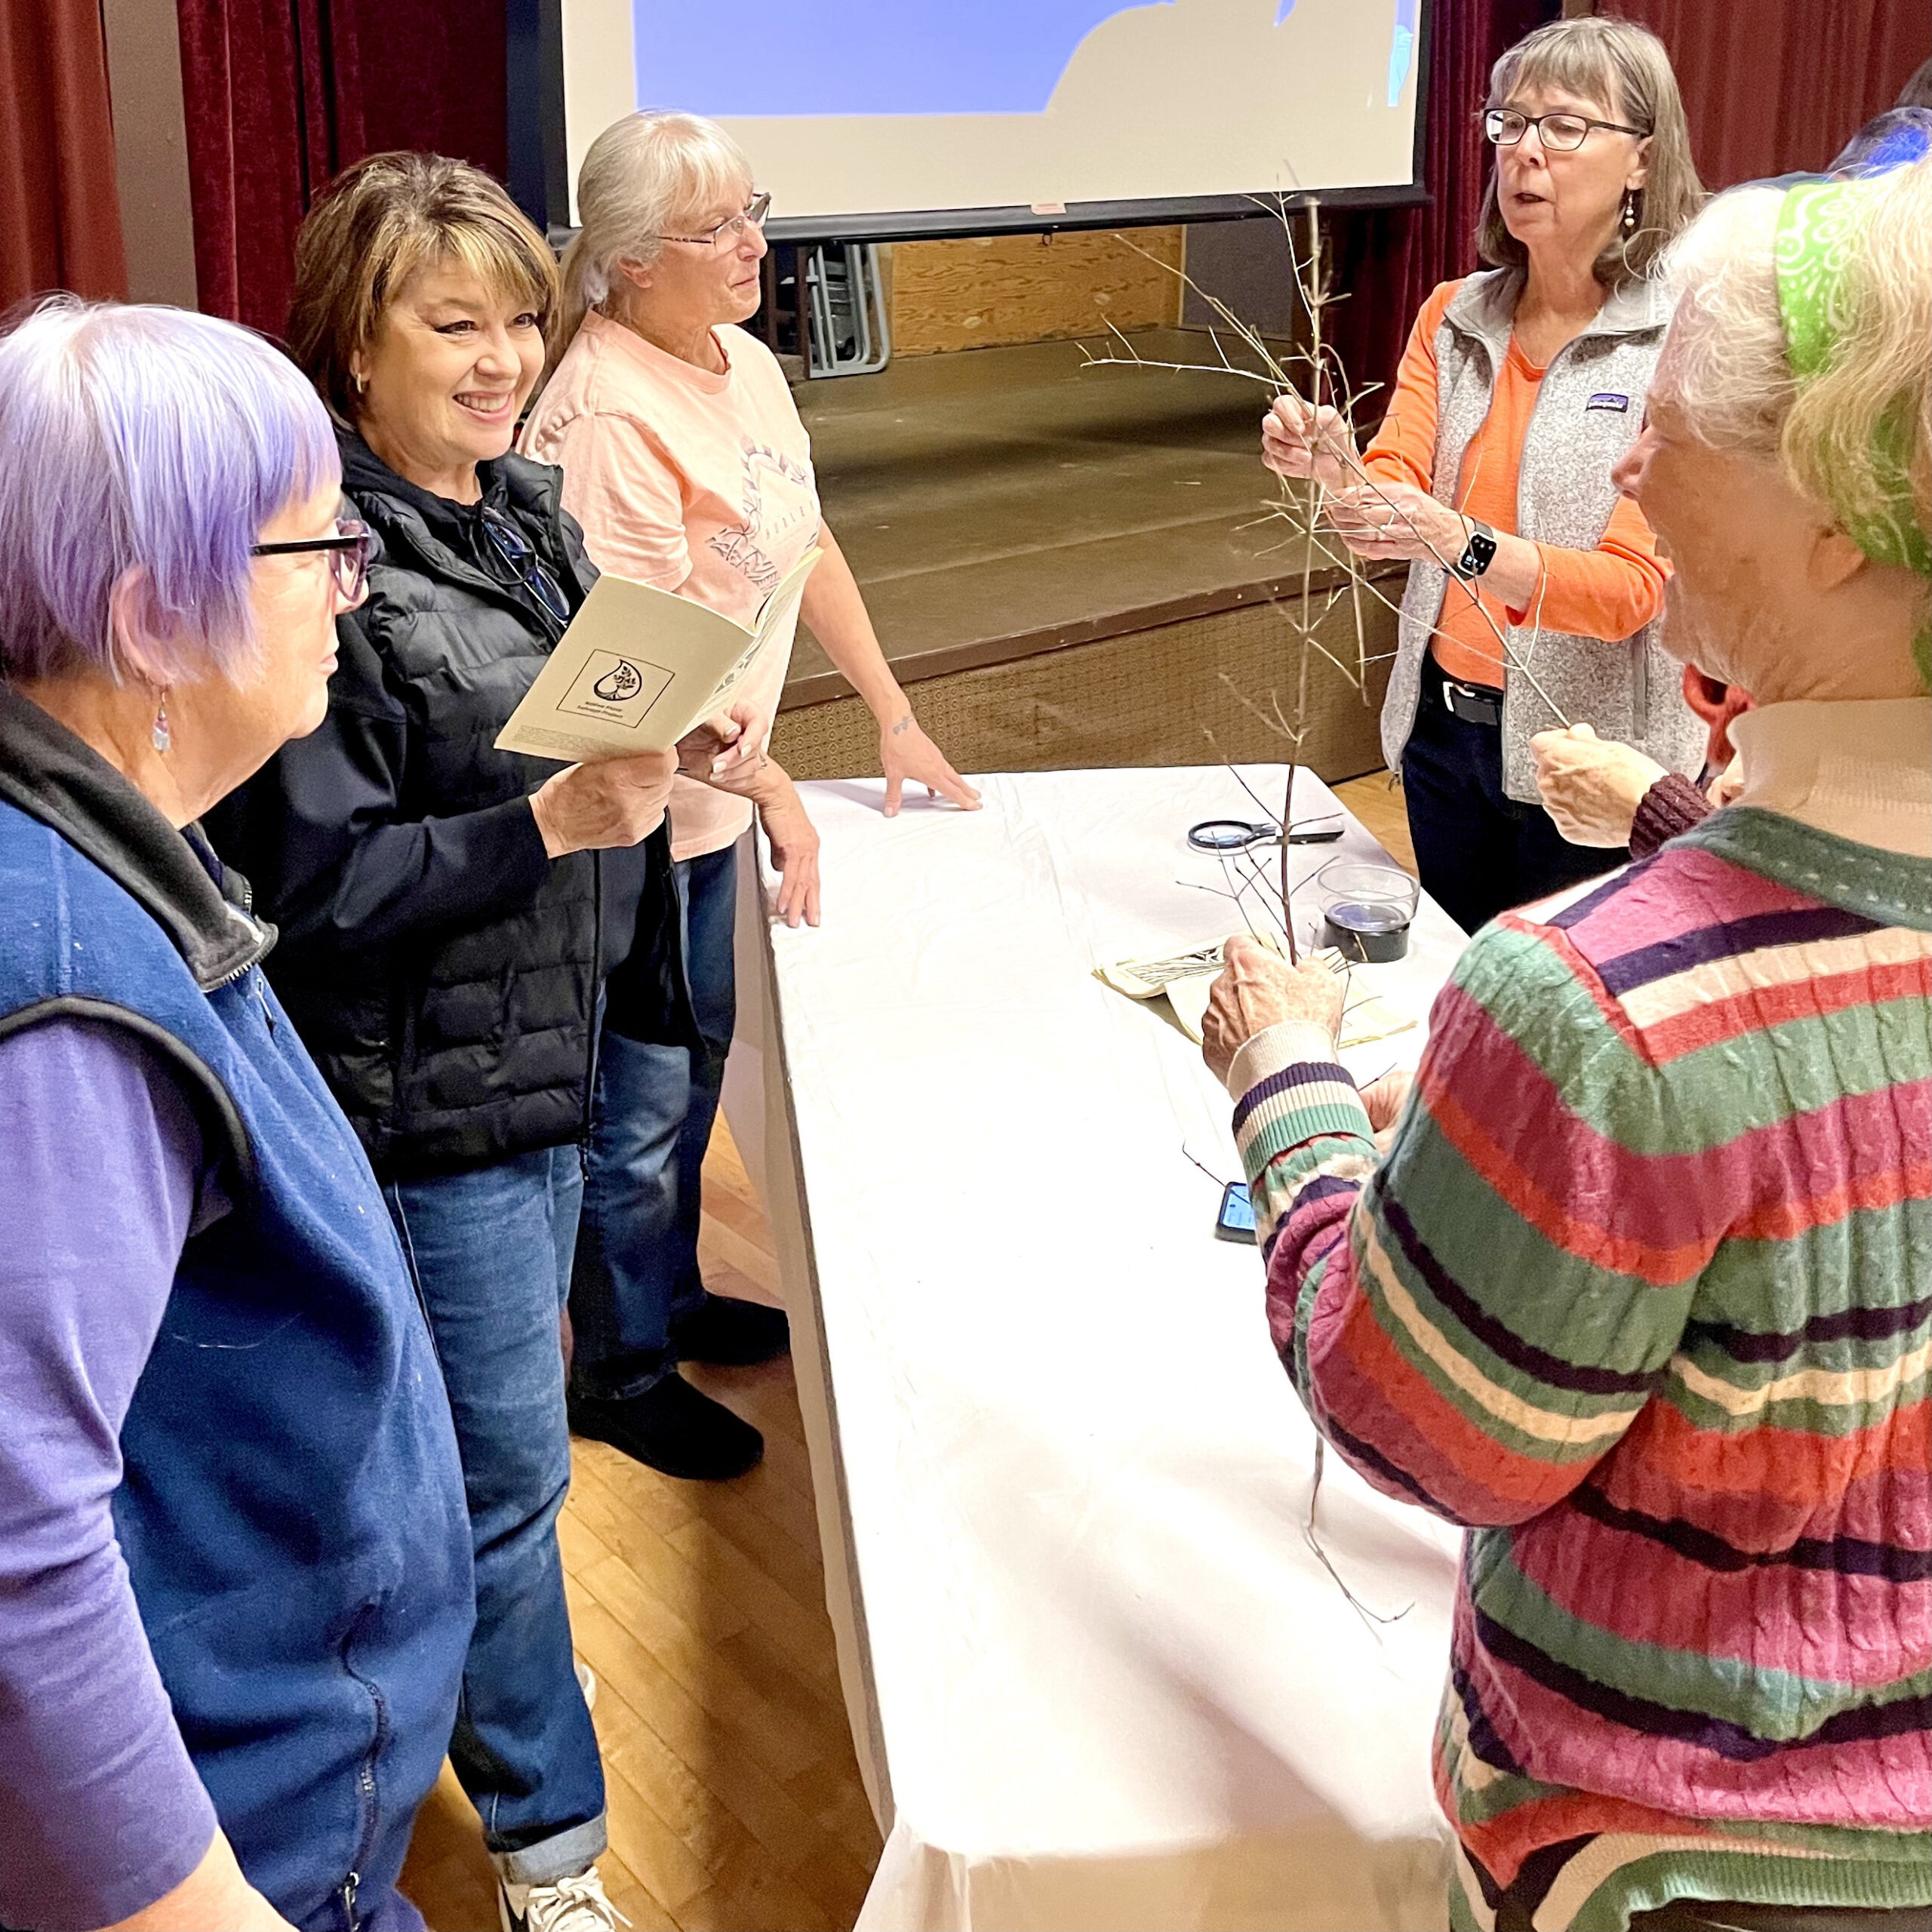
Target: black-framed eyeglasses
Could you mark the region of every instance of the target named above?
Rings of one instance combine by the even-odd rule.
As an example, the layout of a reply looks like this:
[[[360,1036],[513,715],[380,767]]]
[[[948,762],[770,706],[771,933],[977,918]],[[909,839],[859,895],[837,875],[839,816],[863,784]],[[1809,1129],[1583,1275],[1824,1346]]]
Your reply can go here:
[[[700,235],[661,235],[653,238],[660,241],[681,242],[714,248],[727,238],[734,244],[743,235],[748,226],[762,229],[771,208],[772,197],[768,192],[755,192],[749,204],[741,213],[728,218]]]
[[[1553,152],[1571,152],[1581,147],[1592,128],[1621,132],[1640,138],[1647,138],[1652,131],[1559,111],[1534,116],[1509,109],[1488,109],[1481,115],[1484,134],[1491,143],[1498,146],[1517,145],[1531,127],[1537,129],[1542,146]]]
[[[486,509],[481,513],[481,527],[496,555],[558,623],[568,625],[571,614],[570,605],[560,584],[515,525]]]
[[[288,555],[315,552],[327,553],[335,585],[343,601],[351,605],[358,601],[366,586],[368,566],[374,545],[373,534],[367,525],[352,518],[337,518],[335,534],[328,537],[260,543],[251,546],[251,556]]]

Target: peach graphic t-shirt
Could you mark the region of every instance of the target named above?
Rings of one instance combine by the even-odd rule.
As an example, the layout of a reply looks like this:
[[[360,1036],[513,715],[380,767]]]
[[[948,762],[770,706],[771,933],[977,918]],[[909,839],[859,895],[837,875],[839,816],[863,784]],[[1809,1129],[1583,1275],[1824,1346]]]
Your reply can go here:
[[[648,343],[627,327],[589,312],[537,403],[520,440],[525,454],[562,466],[564,506],[582,524],[589,553],[600,570],[683,595],[749,626],[764,597],[817,539],[820,518],[808,436],[779,363],[761,341],[735,326],[713,331],[728,367],[721,374],[698,368]],[[670,804],[673,856],[684,860],[732,844],[752,821],[749,804],[691,780],[677,780]],[[774,712],[788,666],[783,655],[759,664],[742,688],[745,700]]]

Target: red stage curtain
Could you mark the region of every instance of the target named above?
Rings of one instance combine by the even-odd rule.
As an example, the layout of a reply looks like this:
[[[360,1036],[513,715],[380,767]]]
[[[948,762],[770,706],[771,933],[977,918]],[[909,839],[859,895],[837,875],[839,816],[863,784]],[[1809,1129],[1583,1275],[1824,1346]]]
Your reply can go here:
[[[1435,0],[1429,14],[1424,183],[1433,198],[1428,206],[1345,214],[1331,220],[1335,288],[1349,298],[1327,311],[1334,340],[1350,380],[1358,386],[1391,379],[1414,316],[1435,285],[1478,267],[1473,239],[1491,160],[1476,116],[1486,100],[1490,69],[1503,51],[1557,11],[1546,0]],[[1380,417],[1383,401],[1380,392],[1364,398],[1358,414],[1364,423]]]
[[[1640,22],[1658,34],[1669,51],[1686,104],[1700,174],[1713,189],[1792,171],[1823,169],[1864,122],[1890,105],[1914,69],[1932,52],[1932,0],[1617,0],[1601,10]]]
[[[126,278],[103,37],[98,0],[8,0],[0,9],[0,309],[29,294],[63,288],[91,297],[125,297]]]
[[[339,170],[368,153],[395,148],[428,149],[470,160],[500,176],[506,165],[505,34],[501,6],[450,6],[445,0],[178,0],[189,160],[201,307],[278,335],[286,322],[295,234],[315,192]]]

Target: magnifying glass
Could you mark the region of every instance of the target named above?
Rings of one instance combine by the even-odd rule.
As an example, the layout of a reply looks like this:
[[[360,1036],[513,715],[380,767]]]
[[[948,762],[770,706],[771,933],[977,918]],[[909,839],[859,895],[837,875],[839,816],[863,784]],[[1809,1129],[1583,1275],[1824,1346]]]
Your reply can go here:
[[[1281,828],[1272,822],[1256,823],[1230,819],[1218,819],[1200,822],[1189,828],[1186,838],[1191,849],[1215,854],[1230,854],[1281,842]],[[1298,823],[1291,827],[1287,842],[1292,846],[1334,843],[1342,838],[1346,826],[1340,823],[1328,826],[1323,818]],[[1340,814],[1326,815],[1326,818],[1340,820]]]

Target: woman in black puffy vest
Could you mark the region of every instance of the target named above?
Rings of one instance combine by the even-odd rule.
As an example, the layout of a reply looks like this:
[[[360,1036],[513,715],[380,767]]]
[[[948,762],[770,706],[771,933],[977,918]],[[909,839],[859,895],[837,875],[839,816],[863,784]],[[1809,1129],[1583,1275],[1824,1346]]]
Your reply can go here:
[[[346,495],[375,537],[367,602],[343,620],[327,721],[269,765],[214,829],[282,932],[269,974],[368,1151],[423,1296],[457,1426],[475,1542],[478,1619],[451,1758],[483,1820],[510,1925],[589,1930],[611,1922],[593,1864],[605,1844],[601,1766],[574,1660],[554,1526],[570,1472],[559,1327],[574,1242],[599,1020],[645,1040],[694,1045],[664,811],[676,759],[667,752],[568,768],[495,750],[494,740],[595,579],[576,525],[560,508],[558,471],[508,453],[517,419],[538,377],[558,282],[550,250],[496,183],[468,166],[429,155],[377,155],[342,176],[311,212],[300,239],[291,346],[338,421]],[[680,749],[701,758],[723,743],[713,731]]]

